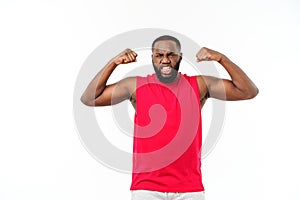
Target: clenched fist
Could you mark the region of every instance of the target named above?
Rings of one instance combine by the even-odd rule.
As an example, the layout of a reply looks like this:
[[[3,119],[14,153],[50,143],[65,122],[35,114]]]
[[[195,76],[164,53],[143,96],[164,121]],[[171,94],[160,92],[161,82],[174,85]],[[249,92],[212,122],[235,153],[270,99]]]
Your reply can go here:
[[[205,47],[202,47],[198,52],[196,55],[196,60],[197,62],[204,61],[213,61],[211,60],[215,61],[220,62],[221,58],[222,58],[222,54],[218,52]]]
[[[137,53],[136,53],[130,49],[126,49],[123,51],[114,58],[113,60],[116,65],[123,64],[127,64],[132,62],[136,62]]]

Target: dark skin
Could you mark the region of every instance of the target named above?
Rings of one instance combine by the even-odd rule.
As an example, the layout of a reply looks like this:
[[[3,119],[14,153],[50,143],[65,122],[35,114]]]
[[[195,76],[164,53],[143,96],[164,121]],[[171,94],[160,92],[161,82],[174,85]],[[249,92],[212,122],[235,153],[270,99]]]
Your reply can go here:
[[[248,76],[243,72],[241,68],[236,65],[223,54],[205,47],[203,47],[197,52],[196,56],[197,62],[206,61],[215,61],[221,64],[231,77],[231,80],[218,78],[211,76],[198,75],[197,79],[200,95],[201,106],[203,107],[208,98],[214,98],[222,100],[244,100],[254,98],[258,93],[258,89]],[[137,53],[129,49],[126,49],[118,55],[111,59],[106,65],[93,79],[89,84],[82,96],[81,100],[85,105],[92,106],[104,106],[116,104],[127,99],[130,100],[134,108],[136,104],[136,77],[129,77],[121,80],[113,84],[108,85],[106,84],[108,79],[116,67],[123,64],[128,64],[137,61]],[[177,63],[182,60],[182,54],[179,50],[174,41],[170,40],[163,40],[161,41],[157,41],[154,45],[152,57],[154,67],[160,71],[163,77],[167,77],[170,76],[170,71],[173,70]]]

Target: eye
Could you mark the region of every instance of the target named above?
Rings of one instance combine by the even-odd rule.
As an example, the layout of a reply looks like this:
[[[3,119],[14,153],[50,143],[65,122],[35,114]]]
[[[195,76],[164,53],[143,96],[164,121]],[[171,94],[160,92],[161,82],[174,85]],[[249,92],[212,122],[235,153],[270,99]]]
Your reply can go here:
[[[173,58],[171,57],[176,57],[178,55],[176,54],[172,52],[173,53],[168,54],[168,57]]]

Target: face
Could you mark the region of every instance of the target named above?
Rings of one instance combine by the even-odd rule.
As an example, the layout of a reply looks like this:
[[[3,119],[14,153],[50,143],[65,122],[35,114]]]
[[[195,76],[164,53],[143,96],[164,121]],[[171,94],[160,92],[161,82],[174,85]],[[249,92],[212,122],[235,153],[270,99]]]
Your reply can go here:
[[[163,41],[158,41],[154,44],[152,57],[152,61],[154,69],[159,80],[164,83],[170,83],[176,80],[179,68],[180,63],[182,58],[182,55],[177,47],[175,42],[171,40],[161,40]]]

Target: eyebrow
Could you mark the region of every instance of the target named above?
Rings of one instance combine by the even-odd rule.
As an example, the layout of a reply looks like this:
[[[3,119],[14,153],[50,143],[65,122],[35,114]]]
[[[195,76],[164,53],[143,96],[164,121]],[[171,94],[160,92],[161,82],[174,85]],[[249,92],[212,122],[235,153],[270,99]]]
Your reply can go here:
[[[166,55],[177,54],[175,52],[171,51],[166,53],[168,54]],[[159,52],[155,52],[155,54],[163,54],[165,53]]]

